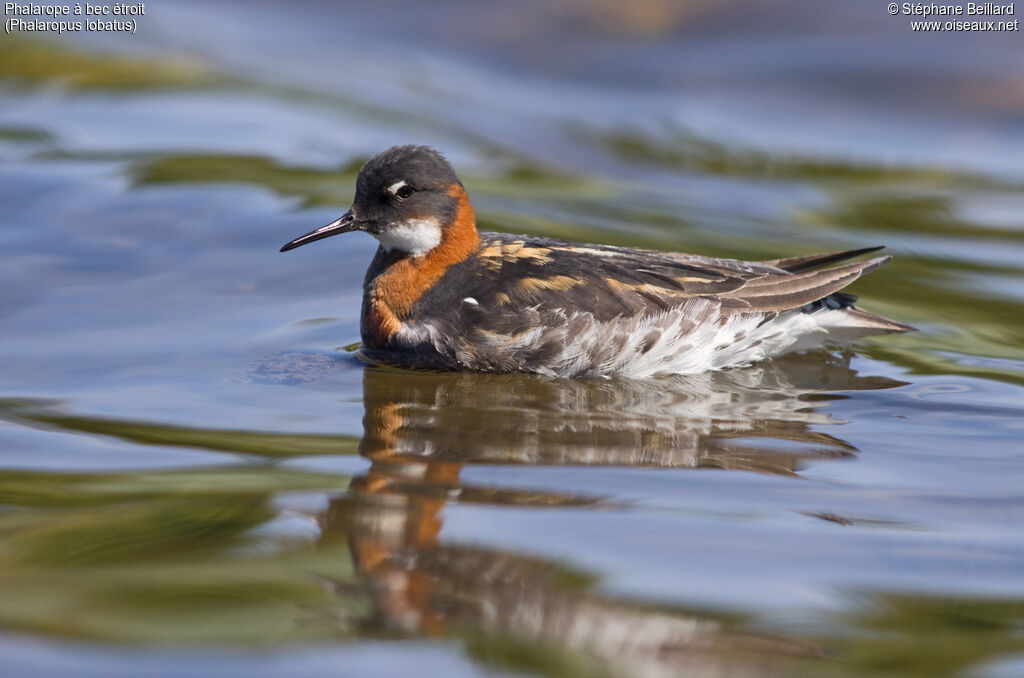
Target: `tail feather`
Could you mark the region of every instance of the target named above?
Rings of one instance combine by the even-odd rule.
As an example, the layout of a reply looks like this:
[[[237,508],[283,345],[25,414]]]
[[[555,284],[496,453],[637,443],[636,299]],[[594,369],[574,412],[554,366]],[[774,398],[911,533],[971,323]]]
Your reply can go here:
[[[854,307],[850,307],[843,310],[849,317],[853,324],[862,329],[867,333],[905,332],[916,330],[913,326],[895,321],[859,308]]]

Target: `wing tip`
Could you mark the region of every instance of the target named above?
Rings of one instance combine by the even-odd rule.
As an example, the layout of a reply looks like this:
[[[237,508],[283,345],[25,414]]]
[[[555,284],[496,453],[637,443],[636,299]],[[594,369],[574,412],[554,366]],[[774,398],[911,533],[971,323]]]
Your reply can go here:
[[[847,263],[837,266],[798,273],[782,272],[768,275],[751,281],[746,285],[722,296],[740,298],[752,309],[762,311],[783,311],[795,309],[844,289],[864,275],[873,272],[891,261],[892,257],[887,255],[866,260]]]
[[[836,252],[821,253],[763,261],[759,263],[777,267],[792,273],[801,273],[820,268],[829,264],[836,263],[884,249],[885,245],[881,245]]]

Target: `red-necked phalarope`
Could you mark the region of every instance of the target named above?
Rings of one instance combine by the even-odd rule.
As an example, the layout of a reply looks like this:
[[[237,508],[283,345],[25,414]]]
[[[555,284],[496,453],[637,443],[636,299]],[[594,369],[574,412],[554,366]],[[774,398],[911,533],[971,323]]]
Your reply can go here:
[[[478,232],[468,196],[450,164],[435,150],[422,146],[397,146],[372,157],[359,172],[353,207],[336,221],[287,243],[282,252],[345,231],[366,231],[381,243],[365,277],[361,322],[362,354],[372,362],[429,369],[537,373],[562,377],[607,376],[642,377],[692,373],[743,365],[786,352],[845,342],[866,334],[904,331],[912,328],[854,307],[854,297],[839,290],[891,260],[886,256],[853,262],[846,260],[881,248],[877,247],[756,262],[570,242],[530,236]]]

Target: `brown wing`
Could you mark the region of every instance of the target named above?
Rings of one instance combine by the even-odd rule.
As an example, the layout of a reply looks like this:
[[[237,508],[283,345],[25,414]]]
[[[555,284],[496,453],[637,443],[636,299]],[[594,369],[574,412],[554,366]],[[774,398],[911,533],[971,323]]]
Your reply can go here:
[[[482,257],[490,269],[490,287],[496,304],[512,308],[540,305],[547,307],[589,311],[601,318],[655,311],[684,303],[687,298],[702,297],[720,300],[725,310],[767,312],[791,310],[826,297],[888,262],[891,257],[880,257],[814,271],[819,267],[878,249],[873,248],[760,262],[753,262],[574,243],[502,234],[488,234]]]
[[[679,261],[659,253],[502,234],[486,234],[471,288],[475,290],[471,295],[488,308],[522,309],[537,306],[547,309],[590,312],[602,320],[664,310],[684,303],[686,299],[701,296],[716,297],[741,288],[746,284],[743,273],[700,263]]]

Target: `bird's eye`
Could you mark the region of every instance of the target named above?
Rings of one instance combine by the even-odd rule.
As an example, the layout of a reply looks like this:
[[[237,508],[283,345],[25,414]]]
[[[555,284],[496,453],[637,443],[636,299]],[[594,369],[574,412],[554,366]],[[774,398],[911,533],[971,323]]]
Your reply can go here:
[[[395,192],[395,196],[400,200],[404,200],[410,197],[414,193],[415,189],[408,185],[403,185]]]

